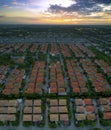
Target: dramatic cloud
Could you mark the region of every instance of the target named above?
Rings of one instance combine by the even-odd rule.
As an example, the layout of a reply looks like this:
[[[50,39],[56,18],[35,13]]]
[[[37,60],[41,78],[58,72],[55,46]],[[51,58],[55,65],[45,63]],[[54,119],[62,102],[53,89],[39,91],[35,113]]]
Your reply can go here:
[[[94,1],[96,3],[100,4],[104,4],[108,5],[111,4],[111,0],[91,0]]]
[[[1,15],[0,18],[4,18],[6,16]]]
[[[108,7],[110,3],[111,5],[111,0],[86,0],[88,1],[84,0],[75,0],[74,3],[73,5],[72,3],[72,5],[68,7],[64,7],[56,4],[57,5],[50,5],[49,10],[48,8],[49,12],[55,13],[59,13],[63,11],[64,12],[70,12],[68,13],[73,12],[77,12],[79,14],[89,15],[93,12],[100,12],[104,11],[103,9],[106,8],[107,10],[107,5]],[[99,5],[104,5],[104,8],[101,6]],[[111,11],[111,8],[110,9]]]
[[[97,5],[95,6],[87,4],[89,5],[87,5],[83,4],[85,5],[78,4],[74,5],[76,4],[72,5],[71,6],[66,8],[67,7],[63,7],[58,5],[51,5],[49,9],[49,12],[55,13],[59,13],[63,11],[64,12],[70,12],[68,13],[74,12],[78,12],[80,14],[86,14],[87,15],[91,13],[92,12],[98,12],[102,11],[102,7],[101,7]]]
[[[27,23],[34,24],[38,23],[43,24],[111,24],[111,0],[0,0],[0,23],[6,23],[10,22],[15,23]]]

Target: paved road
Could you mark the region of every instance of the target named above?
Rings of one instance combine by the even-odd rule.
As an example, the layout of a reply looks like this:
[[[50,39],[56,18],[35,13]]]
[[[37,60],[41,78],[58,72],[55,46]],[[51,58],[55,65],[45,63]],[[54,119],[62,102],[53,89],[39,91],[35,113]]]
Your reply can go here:
[[[46,70],[45,68],[46,73],[45,80],[45,85],[43,85],[43,88],[46,93],[48,92],[48,86],[49,74],[49,65],[48,64],[50,63],[49,50],[48,48],[47,58],[46,65]]]
[[[13,126],[8,127],[4,126],[5,127],[0,127],[0,130],[93,130],[93,127],[89,126],[83,128],[77,127],[79,128],[75,127],[74,128],[69,126],[70,127],[62,127],[64,128],[59,127],[55,128],[51,128],[45,127],[41,128],[33,126],[27,127],[21,127],[23,126],[15,127],[11,127]],[[107,128],[103,128],[102,130],[111,130],[111,128],[109,127],[105,127]]]

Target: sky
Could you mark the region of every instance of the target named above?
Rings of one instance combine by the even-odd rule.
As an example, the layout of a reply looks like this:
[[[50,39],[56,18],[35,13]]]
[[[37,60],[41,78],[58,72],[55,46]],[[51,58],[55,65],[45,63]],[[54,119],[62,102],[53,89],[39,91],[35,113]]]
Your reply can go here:
[[[111,24],[111,0],[0,0],[0,24],[65,24],[84,25],[97,25],[104,24],[108,25]]]

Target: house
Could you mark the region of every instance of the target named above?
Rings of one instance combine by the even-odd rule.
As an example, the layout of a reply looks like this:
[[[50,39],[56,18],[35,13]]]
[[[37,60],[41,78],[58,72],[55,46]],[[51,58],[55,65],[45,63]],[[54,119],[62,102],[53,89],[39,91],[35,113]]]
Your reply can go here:
[[[0,100],[0,107],[7,107],[8,106],[9,102],[8,100]]]
[[[76,117],[77,121],[81,121],[86,120],[86,114],[75,114],[75,119]]]
[[[50,109],[50,113],[58,113],[58,106],[54,106],[52,107],[51,105]]]
[[[59,121],[65,125],[69,125],[69,119],[68,114],[61,114],[60,113],[59,118],[60,116]]]
[[[0,107],[0,113],[3,114],[7,114],[8,112],[8,107]]]
[[[32,112],[32,107],[24,107],[24,113],[31,114]]]
[[[103,112],[103,119],[108,120],[110,120],[111,118],[111,112]]]
[[[52,87],[50,88],[49,89],[49,93],[56,94],[57,94],[57,88],[56,87]]]
[[[18,110],[14,107],[8,107],[8,113],[13,114],[15,114],[17,111]]]
[[[23,114],[23,121],[26,122],[31,122],[32,120],[32,114]]]
[[[84,106],[76,106],[76,112],[79,113],[84,113]]]
[[[75,104],[76,106],[81,105],[79,106],[83,105],[83,100],[81,99],[75,99]]]
[[[106,98],[108,99],[108,102],[111,106],[111,97]]]
[[[73,87],[73,92],[76,93],[80,93],[80,88],[79,87],[75,87],[74,89]]]
[[[34,91],[31,93],[35,93],[42,94],[42,88],[39,88],[35,87]]]
[[[96,116],[95,113],[90,113],[92,114],[87,114],[86,116],[87,120],[96,120]]]
[[[27,94],[31,94],[34,93],[34,88],[27,88],[26,92]]]
[[[102,105],[107,105],[108,104],[108,100],[105,98],[100,98],[98,101],[99,104]]]
[[[58,106],[58,100],[56,99],[50,99],[50,106]]]
[[[61,95],[66,95],[66,89],[62,87],[59,87],[58,85],[58,94]]]
[[[9,104],[7,104],[11,107],[17,107],[18,105],[18,104],[17,100],[9,100]]]
[[[95,91],[98,92],[103,92],[105,90],[100,86],[95,86]]]
[[[41,122],[43,118],[41,114],[34,114],[33,117],[33,122]]]
[[[93,104],[92,99],[84,99],[84,104],[87,105],[92,105]]]
[[[7,115],[8,114],[0,114],[0,121],[2,122],[6,121]]]
[[[67,103],[66,99],[59,99],[59,105],[62,106],[66,106],[67,104]]]
[[[7,121],[15,121],[16,119],[16,118],[15,114],[8,114],[6,118]]]
[[[10,90],[11,94],[19,94],[19,88],[14,88]],[[15,86],[14,85],[14,87],[15,87]],[[17,87],[18,87],[18,86],[17,85]]]
[[[101,107],[102,111],[107,112],[111,111],[111,107],[108,105],[103,105],[101,106],[102,108]]]
[[[41,107],[33,107],[33,112],[34,114],[38,113],[42,113]]]
[[[34,106],[41,106],[42,102],[41,103],[41,99],[35,99],[34,102]]]
[[[86,87],[81,87],[81,92],[83,93],[87,93],[88,92],[88,88]]]
[[[53,122],[58,122],[59,120],[59,115],[57,114],[50,114],[50,121]]]
[[[25,100],[24,102],[24,106],[32,106],[33,105],[33,101],[31,100]]]
[[[66,106],[59,106],[59,113],[68,113],[68,111]]]
[[[86,112],[89,113],[93,113],[95,110],[94,106],[92,105],[87,105],[89,106],[85,106]]]
[[[57,86],[56,82],[51,82],[50,85],[51,88],[56,88]]]

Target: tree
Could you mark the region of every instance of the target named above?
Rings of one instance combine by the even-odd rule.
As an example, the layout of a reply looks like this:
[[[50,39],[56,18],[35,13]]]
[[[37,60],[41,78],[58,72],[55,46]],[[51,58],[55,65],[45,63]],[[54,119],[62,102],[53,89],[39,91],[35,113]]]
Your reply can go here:
[[[95,130],[101,130],[103,129],[97,128],[92,129]]]

